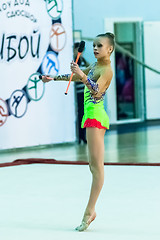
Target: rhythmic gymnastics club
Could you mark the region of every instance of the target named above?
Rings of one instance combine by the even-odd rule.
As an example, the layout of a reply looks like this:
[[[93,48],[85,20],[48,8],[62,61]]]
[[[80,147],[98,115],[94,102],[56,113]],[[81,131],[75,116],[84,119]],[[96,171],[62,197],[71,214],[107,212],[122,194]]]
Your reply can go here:
[[[85,46],[85,42],[83,41],[81,41],[79,45],[77,57],[75,62],[78,63],[79,58],[83,51]],[[66,90],[65,95],[69,94],[68,93],[68,90],[72,79],[73,77],[73,72],[70,77],[70,79]]]

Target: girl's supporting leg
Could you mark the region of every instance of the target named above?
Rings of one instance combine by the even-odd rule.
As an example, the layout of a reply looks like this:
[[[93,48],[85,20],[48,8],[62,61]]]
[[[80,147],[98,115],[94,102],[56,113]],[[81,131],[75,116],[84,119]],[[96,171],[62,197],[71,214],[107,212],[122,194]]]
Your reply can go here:
[[[86,230],[91,222],[95,219],[96,216],[95,207],[97,200],[102,188],[104,181],[104,139],[105,129],[91,128],[86,128],[87,141],[88,145],[89,155],[89,164],[90,170],[92,174],[92,183],[90,195],[88,203],[83,217],[81,225],[76,228],[75,230],[82,231]]]
[[[91,128],[87,128],[86,130],[88,147],[89,153],[89,164],[90,170],[92,174],[92,183],[90,195],[88,203],[84,214],[83,221],[87,221],[91,215],[95,215],[95,206],[99,195],[101,191],[102,187],[104,183],[104,141],[105,129]]]

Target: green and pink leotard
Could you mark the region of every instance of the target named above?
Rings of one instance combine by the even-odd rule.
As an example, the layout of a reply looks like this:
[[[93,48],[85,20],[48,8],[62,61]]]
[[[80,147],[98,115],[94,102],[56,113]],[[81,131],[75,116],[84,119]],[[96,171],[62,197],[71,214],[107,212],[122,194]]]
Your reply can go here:
[[[103,92],[99,98],[93,97],[93,91],[98,93],[98,84],[96,84],[96,80],[93,77],[94,70],[95,64],[94,66],[90,71],[88,74],[87,78],[87,82],[85,86],[84,93],[84,114],[82,119],[81,126],[83,128],[91,127],[95,127],[100,129],[104,128],[105,129],[109,129],[109,118],[104,108],[104,100],[105,92]]]

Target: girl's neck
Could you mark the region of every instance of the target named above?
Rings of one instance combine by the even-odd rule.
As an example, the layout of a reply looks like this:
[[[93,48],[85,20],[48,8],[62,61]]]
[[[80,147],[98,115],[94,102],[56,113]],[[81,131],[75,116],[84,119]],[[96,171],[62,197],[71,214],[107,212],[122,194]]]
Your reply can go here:
[[[103,57],[105,58],[101,58],[97,59],[97,64],[103,66],[101,65],[105,66],[103,65],[109,65],[111,63],[110,58],[111,57]]]

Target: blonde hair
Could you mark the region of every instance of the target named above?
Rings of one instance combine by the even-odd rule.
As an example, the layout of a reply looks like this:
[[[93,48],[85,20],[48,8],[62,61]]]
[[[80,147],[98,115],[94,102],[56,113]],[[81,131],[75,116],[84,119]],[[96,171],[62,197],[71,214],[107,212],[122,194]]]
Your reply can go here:
[[[110,44],[113,48],[112,53],[115,48],[115,35],[113,33],[107,32],[106,33],[97,35],[96,37],[105,37],[109,39]]]

